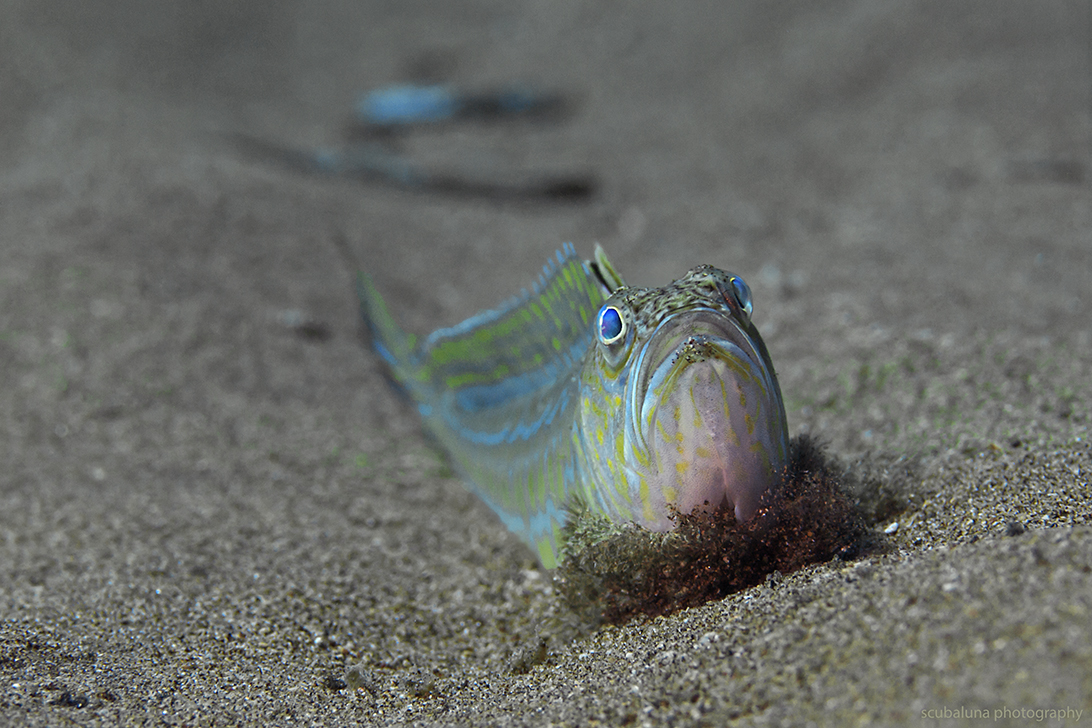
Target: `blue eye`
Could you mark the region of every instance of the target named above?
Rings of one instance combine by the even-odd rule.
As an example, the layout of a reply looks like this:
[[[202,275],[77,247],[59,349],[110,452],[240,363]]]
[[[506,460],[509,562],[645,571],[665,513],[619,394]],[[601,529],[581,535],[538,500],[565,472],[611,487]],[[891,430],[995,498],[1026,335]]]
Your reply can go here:
[[[734,295],[741,310],[748,319],[750,318],[753,310],[752,296],[750,288],[743,279],[737,276],[733,276],[730,281],[732,286]]]
[[[600,310],[598,318],[598,335],[601,342],[606,345],[613,344],[625,337],[625,323],[620,311],[615,306],[605,306]]]

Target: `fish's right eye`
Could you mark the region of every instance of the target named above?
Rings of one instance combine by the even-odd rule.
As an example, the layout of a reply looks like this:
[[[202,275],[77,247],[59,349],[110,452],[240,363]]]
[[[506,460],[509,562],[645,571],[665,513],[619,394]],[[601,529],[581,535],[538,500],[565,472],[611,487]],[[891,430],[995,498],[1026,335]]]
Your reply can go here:
[[[600,309],[597,321],[597,333],[600,343],[609,346],[617,343],[625,338],[626,332],[626,322],[620,310],[611,304]]]

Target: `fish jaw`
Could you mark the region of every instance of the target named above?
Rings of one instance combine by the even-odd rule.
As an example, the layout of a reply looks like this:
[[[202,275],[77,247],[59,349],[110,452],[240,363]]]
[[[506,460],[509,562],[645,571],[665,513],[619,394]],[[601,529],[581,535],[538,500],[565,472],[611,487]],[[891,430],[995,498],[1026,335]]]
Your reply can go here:
[[[665,531],[673,528],[672,511],[684,514],[730,508],[740,523],[754,517],[766,492],[780,485],[787,459],[788,441],[784,410],[775,375],[744,337],[737,343],[731,339],[699,334],[688,337],[652,373],[645,393],[641,419],[651,469],[642,525],[654,531]]]

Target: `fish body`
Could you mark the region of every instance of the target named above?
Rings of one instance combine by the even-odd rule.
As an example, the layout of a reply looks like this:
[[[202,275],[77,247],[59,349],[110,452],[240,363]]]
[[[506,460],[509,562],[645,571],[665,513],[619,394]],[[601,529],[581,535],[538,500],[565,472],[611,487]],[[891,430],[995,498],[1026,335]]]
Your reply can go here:
[[[594,261],[581,260],[567,243],[531,289],[454,327],[439,329],[420,341],[400,329],[369,277],[361,272],[357,281],[362,313],[373,334],[373,345],[473,490],[495,510],[508,528],[529,543],[547,569],[556,566],[567,504],[574,498],[618,523],[632,521],[657,532],[671,529],[673,513],[729,507],[741,522],[755,515],[764,492],[779,485],[788,456],[786,417],[770,356],[751,320],[751,293],[740,277],[703,265],[665,288],[628,287],[598,245]]]

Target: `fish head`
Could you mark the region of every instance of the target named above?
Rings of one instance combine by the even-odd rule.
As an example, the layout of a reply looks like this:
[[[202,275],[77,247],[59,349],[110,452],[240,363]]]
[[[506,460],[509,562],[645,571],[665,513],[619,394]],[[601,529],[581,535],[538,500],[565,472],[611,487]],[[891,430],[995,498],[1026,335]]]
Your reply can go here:
[[[596,342],[585,358],[581,372],[579,420],[576,434],[586,465],[585,498],[616,521],[632,520],[656,532],[672,528],[674,513],[730,509],[741,523],[758,512],[764,493],[781,485],[788,457],[787,422],[780,389],[768,351],[751,319],[752,302],[750,289],[741,277],[707,265],[695,268],[673,284],[660,288],[620,287],[604,302],[595,319]]]

